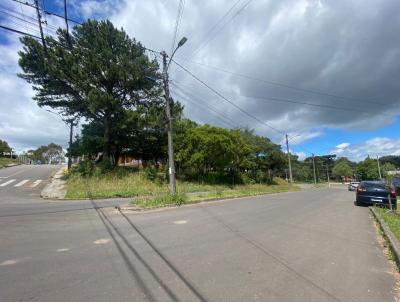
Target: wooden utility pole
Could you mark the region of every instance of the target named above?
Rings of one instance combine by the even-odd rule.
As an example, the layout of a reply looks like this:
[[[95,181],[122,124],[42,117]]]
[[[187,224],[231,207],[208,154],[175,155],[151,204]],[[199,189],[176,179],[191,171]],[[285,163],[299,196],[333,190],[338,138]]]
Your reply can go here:
[[[288,161],[289,171],[290,183],[293,183],[292,169],[291,164],[291,160],[290,156],[289,147],[288,134],[286,134],[286,145],[287,149]]]
[[[313,171],[314,179],[314,184],[315,184],[317,183],[316,174],[315,159],[314,154],[312,154]]]
[[[39,8],[39,5],[38,0],[34,0],[36,10],[37,14],[39,30],[40,30],[40,34],[41,38],[45,53],[47,52],[47,49],[44,37],[42,25],[41,16]]]
[[[169,188],[171,193],[174,194],[176,193],[176,186],[175,169],[174,160],[173,137],[173,131],[171,114],[170,101],[169,85],[168,74],[167,55],[164,50],[161,54],[163,58],[163,79],[165,98],[165,106],[167,121],[168,148],[168,158],[169,168],[168,172],[169,176]]]

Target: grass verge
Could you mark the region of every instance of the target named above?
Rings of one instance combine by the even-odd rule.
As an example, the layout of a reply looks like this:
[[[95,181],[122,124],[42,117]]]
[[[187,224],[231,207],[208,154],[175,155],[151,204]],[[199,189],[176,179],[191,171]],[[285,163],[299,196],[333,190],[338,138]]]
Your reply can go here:
[[[12,164],[16,164],[17,162],[17,160],[9,158],[0,158],[0,168],[6,167],[7,165]]]
[[[214,185],[196,182],[177,182],[177,195],[169,195],[168,186],[166,183],[158,181],[150,181],[144,173],[136,172],[124,174],[107,173],[100,176],[85,177],[72,174],[67,177],[67,189],[66,198],[72,199],[95,198],[103,198],[134,197],[136,206],[148,208],[177,204],[191,203],[206,200],[238,197],[300,190],[298,186],[291,185],[280,179],[275,179],[276,184],[272,185],[260,184],[238,185],[234,186],[226,185]]]
[[[174,195],[168,194],[153,197],[149,196],[135,199],[132,203],[134,205],[141,208],[149,208],[162,207],[172,205],[178,205],[195,203],[203,201],[251,196],[284,192],[297,191],[300,189],[296,186],[288,185],[265,185],[257,184],[255,185],[239,185],[233,188],[222,190],[216,190],[205,192],[183,193],[178,193]]]
[[[399,241],[400,239],[400,215],[396,212],[388,212],[388,210],[389,209],[385,208],[376,207],[374,208],[379,215],[388,226],[390,229],[394,234]]]

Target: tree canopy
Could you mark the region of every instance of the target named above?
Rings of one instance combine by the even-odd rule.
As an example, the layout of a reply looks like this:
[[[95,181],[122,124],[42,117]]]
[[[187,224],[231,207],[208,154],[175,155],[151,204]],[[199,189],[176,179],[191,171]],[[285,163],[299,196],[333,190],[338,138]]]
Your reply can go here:
[[[4,156],[5,153],[7,153],[11,152],[12,149],[11,148],[5,140],[0,140],[0,156]]]
[[[160,107],[162,101],[158,97],[161,90],[157,83],[145,80],[145,76],[159,78],[157,61],[148,57],[143,46],[134,39],[129,38],[124,30],[115,28],[110,21],[89,20],[80,26],[75,27],[69,37],[65,30],[59,29],[56,38],[46,37],[47,52],[38,41],[29,37],[22,37],[23,50],[19,52],[20,59],[19,63],[22,68],[23,72],[20,76],[33,86],[36,93],[34,97],[39,106],[49,106],[67,115],[81,116],[101,127],[102,137],[102,149],[105,159],[113,156],[121,150],[120,137],[130,127],[136,123],[139,115],[153,107]]]

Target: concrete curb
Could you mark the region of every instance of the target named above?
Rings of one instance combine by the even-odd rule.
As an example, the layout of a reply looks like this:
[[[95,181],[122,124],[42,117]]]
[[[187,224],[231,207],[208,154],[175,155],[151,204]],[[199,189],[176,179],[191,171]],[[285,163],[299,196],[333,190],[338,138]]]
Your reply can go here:
[[[382,231],[384,236],[387,240],[389,243],[390,248],[395,258],[395,261],[399,270],[400,270],[400,243],[393,233],[384,221],[380,217],[373,207],[369,207],[369,208],[380,227]]]
[[[63,174],[67,167],[63,167],[52,176],[50,181],[44,188],[41,192],[41,197],[45,199],[64,199],[66,192],[66,181],[62,179]]]

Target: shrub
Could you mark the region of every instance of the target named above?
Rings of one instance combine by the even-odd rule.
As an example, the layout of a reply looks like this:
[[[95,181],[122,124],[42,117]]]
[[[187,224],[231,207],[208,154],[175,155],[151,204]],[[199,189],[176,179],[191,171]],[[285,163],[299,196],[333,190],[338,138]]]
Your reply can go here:
[[[153,167],[146,167],[144,170],[145,175],[148,180],[153,181],[157,178],[157,169]]]

